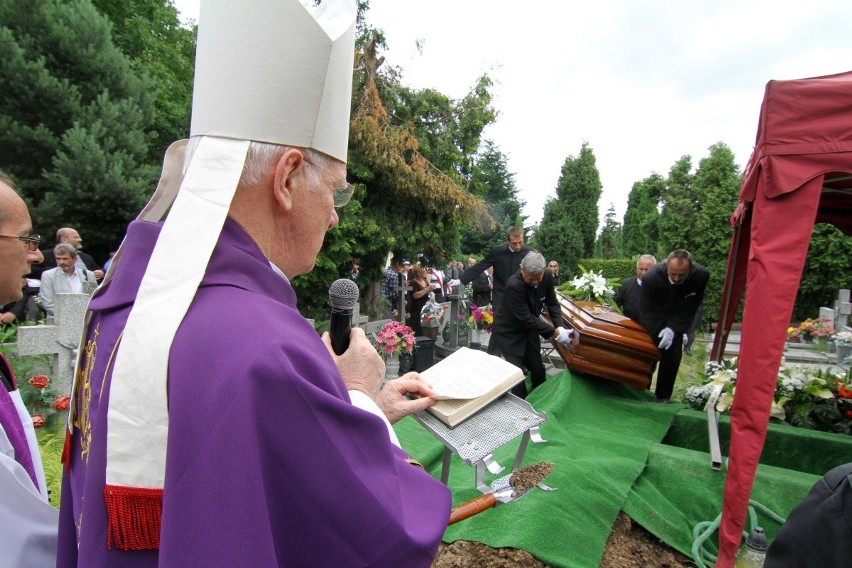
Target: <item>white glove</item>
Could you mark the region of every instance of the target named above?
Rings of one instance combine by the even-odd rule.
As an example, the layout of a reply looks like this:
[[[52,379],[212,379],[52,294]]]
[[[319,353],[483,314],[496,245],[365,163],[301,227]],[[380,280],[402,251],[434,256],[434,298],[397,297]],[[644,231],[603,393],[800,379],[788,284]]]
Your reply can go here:
[[[566,346],[568,346],[574,339],[577,334],[576,330],[570,329],[570,330],[563,327],[556,328],[559,331],[556,341]]]
[[[673,341],[674,336],[674,332],[671,328],[667,327],[662,330],[657,336],[662,339],[658,345],[658,349],[664,350],[668,349],[671,345]]]
[[[449,286],[454,287],[459,286],[461,283],[459,279],[452,279],[448,281]]]
[[[684,332],[683,338],[683,342],[684,348],[687,344],[689,339],[689,336],[685,333]]]

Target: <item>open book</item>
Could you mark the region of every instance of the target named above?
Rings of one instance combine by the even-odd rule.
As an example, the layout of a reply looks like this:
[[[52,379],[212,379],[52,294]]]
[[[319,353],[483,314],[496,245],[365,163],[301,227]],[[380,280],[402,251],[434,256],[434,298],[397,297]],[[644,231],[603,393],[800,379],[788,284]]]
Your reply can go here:
[[[441,421],[452,428],[472,415],[524,379],[523,371],[518,367],[498,357],[485,352],[462,347],[430,368],[420,373],[438,394],[438,402],[427,410]]]

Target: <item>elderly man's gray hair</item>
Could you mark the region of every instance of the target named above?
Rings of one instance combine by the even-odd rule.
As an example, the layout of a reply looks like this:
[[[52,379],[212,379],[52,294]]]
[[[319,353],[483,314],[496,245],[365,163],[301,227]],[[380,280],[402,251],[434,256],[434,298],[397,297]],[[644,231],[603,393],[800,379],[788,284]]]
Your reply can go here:
[[[649,260],[654,264],[658,263],[657,262],[656,258],[654,255],[650,254],[642,254],[637,261],[636,266],[638,267],[640,262],[644,260]]]
[[[541,253],[535,252],[529,252],[521,261],[520,266],[523,271],[529,274],[538,274],[544,271],[546,264],[544,257]]]
[[[55,246],[53,250],[55,256],[64,254],[69,256],[72,258],[77,258],[77,249],[73,245],[66,243],[60,243]]]

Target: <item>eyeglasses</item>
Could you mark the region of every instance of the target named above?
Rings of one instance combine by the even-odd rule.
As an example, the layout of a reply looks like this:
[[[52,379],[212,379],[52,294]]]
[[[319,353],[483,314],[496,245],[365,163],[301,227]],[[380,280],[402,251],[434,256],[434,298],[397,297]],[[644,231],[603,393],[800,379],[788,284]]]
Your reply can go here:
[[[304,161],[308,162],[341,181],[344,185],[332,190],[333,198],[333,205],[335,208],[339,208],[343,207],[349,203],[355,190],[355,187],[344,179],[320,165],[312,161],[306,157],[304,157]]]
[[[10,235],[0,235],[0,237],[4,238],[17,239],[25,243],[29,251],[36,251],[41,241],[42,236],[35,234],[31,234],[26,236]]]

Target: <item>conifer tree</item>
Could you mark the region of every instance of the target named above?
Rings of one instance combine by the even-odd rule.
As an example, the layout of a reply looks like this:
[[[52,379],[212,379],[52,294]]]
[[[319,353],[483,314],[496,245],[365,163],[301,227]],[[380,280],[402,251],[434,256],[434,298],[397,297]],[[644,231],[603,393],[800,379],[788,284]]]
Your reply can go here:
[[[659,215],[658,208],[661,196],[665,188],[665,179],[657,173],[652,173],[649,177],[634,183],[628,197],[628,204],[624,215],[623,232],[623,254],[628,257],[633,257],[644,254],[655,254],[657,250],[657,242],[659,234],[658,225]]]
[[[577,259],[593,256],[598,224],[598,201],[602,192],[602,187],[594,153],[587,143],[583,143],[578,157],[570,156],[564,162],[556,190],[556,198],[548,201],[545,206],[541,222],[535,232],[533,243],[546,258],[559,258],[570,272],[575,271]]]
[[[32,206],[35,230],[50,236],[61,226],[72,225],[84,235],[88,251],[101,262],[115,248],[131,216],[117,218],[132,209],[135,214],[156,180],[156,175],[146,163],[146,128],[152,114],[149,80],[132,72],[129,60],[112,44],[109,23],[87,0],[34,0],[30,2],[0,1],[0,69],[6,90],[16,95],[0,97],[0,168],[9,171]],[[84,208],[79,200],[110,195],[110,203],[95,201],[96,207]],[[114,202],[122,204],[115,214],[109,210]]]
[[[622,254],[622,226],[616,219],[615,205],[611,204],[605,217],[605,221],[598,240],[600,247],[600,257],[606,259],[620,258]]]
[[[690,249],[693,243],[693,234],[698,211],[698,205],[693,190],[692,157],[685,154],[671,167],[662,199],[662,208],[658,223],[659,233],[657,252],[657,257],[664,257],[674,249]]]
[[[708,268],[710,272],[710,280],[708,284],[703,318],[705,322],[718,319],[722,286],[724,281],[730,243],[733,230],[730,226],[729,219],[736,206],[741,179],[741,173],[736,163],[733,153],[728,146],[720,142],[710,147],[708,156],[702,159],[694,177],[693,190],[700,204],[700,208],[697,213],[690,251],[697,262]]]

